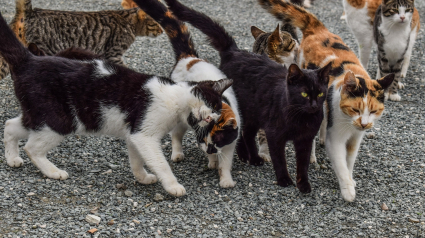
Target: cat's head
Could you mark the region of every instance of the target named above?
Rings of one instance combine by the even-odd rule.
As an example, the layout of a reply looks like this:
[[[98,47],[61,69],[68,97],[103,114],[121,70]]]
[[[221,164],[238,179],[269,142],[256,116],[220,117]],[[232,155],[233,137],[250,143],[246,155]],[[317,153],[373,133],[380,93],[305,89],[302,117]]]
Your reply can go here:
[[[411,22],[413,14],[414,8],[414,0],[383,0],[382,5],[382,14],[386,20],[388,20],[395,23],[402,23],[407,24]]]
[[[221,115],[217,122],[215,123],[202,140],[201,147],[206,153],[211,154],[220,154],[223,147],[232,143],[238,138],[238,126],[235,115],[233,111],[229,105],[225,103],[222,103]]]
[[[287,80],[287,84],[289,96],[289,101],[290,105],[294,107],[290,110],[296,110],[295,114],[301,113],[301,112],[310,114],[315,113],[323,109],[323,104],[326,98],[327,94],[329,78],[329,74],[332,67],[332,63],[330,63],[323,68],[312,70],[302,70],[295,64],[291,65],[288,70]]]
[[[394,74],[390,74],[380,79],[374,80],[365,80],[364,78],[356,76],[350,71],[344,76],[344,80],[341,92],[341,96],[340,107],[343,113],[348,116],[349,120],[351,120],[351,124],[360,130],[364,130],[372,128],[375,121],[381,117],[384,110],[384,102],[385,98],[384,94],[384,90],[388,88],[392,83],[394,79]]]
[[[281,31],[279,26],[272,32],[266,32],[262,30],[255,26],[251,26],[251,32],[255,40],[253,48],[253,52],[259,54],[265,53],[273,60],[281,64],[288,63],[290,64],[294,62],[295,52],[297,50],[298,46],[297,42],[292,38],[291,34],[285,31]]]
[[[221,114],[222,106],[222,95],[224,91],[232,85],[233,81],[229,79],[222,79],[217,81],[203,81],[191,84],[196,85],[192,88],[191,93],[195,99],[192,103],[191,107],[192,109],[188,119],[188,122],[196,131],[198,127],[204,127],[212,122],[216,123]]]

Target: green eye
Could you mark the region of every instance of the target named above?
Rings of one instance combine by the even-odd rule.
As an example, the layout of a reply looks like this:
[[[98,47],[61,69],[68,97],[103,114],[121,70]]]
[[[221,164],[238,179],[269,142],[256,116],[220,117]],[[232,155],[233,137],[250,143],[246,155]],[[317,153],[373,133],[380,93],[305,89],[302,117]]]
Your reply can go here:
[[[318,97],[323,97],[324,95],[323,91],[322,93],[318,94]]]
[[[301,94],[303,97],[307,97],[308,95],[306,92],[302,92]]]

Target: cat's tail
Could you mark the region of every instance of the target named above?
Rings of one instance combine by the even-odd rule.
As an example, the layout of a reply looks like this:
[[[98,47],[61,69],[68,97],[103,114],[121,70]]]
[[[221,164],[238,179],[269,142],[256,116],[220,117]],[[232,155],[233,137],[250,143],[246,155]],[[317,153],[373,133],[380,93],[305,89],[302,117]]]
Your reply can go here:
[[[177,62],[178,61],[183,58],[190,57],[198,57],[192,40],[188,29],[186,25],[175,17],[167,7],[157,0],[133,0],[137,5],[157,22],[158,22],[165,31],[168,36],[173,47]]]
[[[203,32],[209,39],[211,44],[214,48],[220,52],[238,50],[236,43],[232,37],[226,31],[221,25],[216,22],[206,15],[196,11],[190,8],[183,5],[176,0],[165,0],[173,14],[177,16],[181,20],[189,23],[197,28]]]
[[[326,29],[322,22],[314,15],[308,11],[301,7],[283,0],[258,0],[259,4],[265,9],[267,10],[277,18],[283,22],[292,24],[292,25],[301,29],[304,38],[308,36],[308,35],[312,35],[321,30]]]
[[[26,60],[30,55],[29,51],[25,48],[17,38],[14,33],[9,27],[0,12],[0,53],[4,60],[8,63],[11,70]]]

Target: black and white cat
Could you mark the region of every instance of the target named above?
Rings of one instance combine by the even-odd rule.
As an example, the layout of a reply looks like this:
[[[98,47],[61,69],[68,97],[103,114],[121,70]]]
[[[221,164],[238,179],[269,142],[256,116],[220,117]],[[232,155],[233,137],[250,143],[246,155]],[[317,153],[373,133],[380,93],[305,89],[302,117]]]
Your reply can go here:
[[[38,167],[43,174],[50,178],[63,180],[68,178],[68,173],[58,168],[46,158],[47,152],[57,146],[66,135],[75,134],[109,135],[126,139],[131,169],[138,182],[148,184],[156,182],[158,177],[166,191],[175,196],[185,195],[185,188],[178,182],[165,158],[161,149],[161,139],[179,123],[196,122],[196,126],[203,127],[220,118],[221,102],[221,94],[232,84],[231,80],[225,79],[218,81],[205,81],[197,83],[177,83],[165,78],[137,73],[125,67],[99,59],[83,61],[51,56],[35,56],[23,47],[0,14],[0,52],[10,66],[15,92],[21,107],[21,115],[7,121],[4,129],[5,157],[9,166],[18,167],[23,165],[23,159],[19,157],[18,140],[28,139],[24,149],[33,163]],[[144,163],[150,168],[155,175],[146,173]]]

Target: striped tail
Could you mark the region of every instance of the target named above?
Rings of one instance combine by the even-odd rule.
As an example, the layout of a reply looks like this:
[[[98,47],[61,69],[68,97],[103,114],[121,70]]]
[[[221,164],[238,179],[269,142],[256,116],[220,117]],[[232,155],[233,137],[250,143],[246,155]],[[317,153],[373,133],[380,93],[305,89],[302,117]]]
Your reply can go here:
[[[170,8],[177,17],[181,20],[189,23],[197,28],[203,32],[209,39],[211,44],[214,48],[220,52],[239,50],[234,40],[226,31],[221,25],[214,21],[209,17],[205,15],[183,5],[176,0],[165,0]]]
[[[182,22],[177,19],[164,5],[157,0],[135,0],[134,2],[144,11],[162,26],[168,36],[173,47],[177,62],[178,61],[183,58],[190,57],[198,57],[195,48],[188,29],[186,25]]]
[[[269,11],[272,14],[278,19],[285,23],[289,23],[296,27],[300,28],[303,34],[304,39],[305,38],[310,35],[312,35],[316,32],[326,28],[323,23],[318,20],[316,16],[311,13],[303,8],[293,4],[286,2],[283,0],[258,0],[259,4],[265,9]]]

